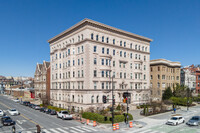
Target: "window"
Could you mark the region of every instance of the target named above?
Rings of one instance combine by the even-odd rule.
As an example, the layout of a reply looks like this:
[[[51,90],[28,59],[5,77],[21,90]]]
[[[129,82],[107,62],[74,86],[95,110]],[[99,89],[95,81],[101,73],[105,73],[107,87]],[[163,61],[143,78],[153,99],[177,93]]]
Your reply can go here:
[[[137,73],[135,73],[135,79],[137,79]]]
[[[115,44],[115,39],[113,39],[113,44]]]
[[[104,59],[102,59],[102,65],[104,65]]]
[[[122,57],[122,51],[120,51],[120,57]]]
[[[146,56],[144,56],[144,61],[146,61]]]
[[[99,96],[96,97],[96,102],[99,103]]]
[[[94,52],[96,52],[97,48],[97,46],[94,46]]]
[[[141,55],[140,54],[138,59],[140,60],[141,58],[140,59]]]
[[[144,51],[144,46],[142,46],[142,51]]]
[[[109,38],[107,37],[106,41],[107,39],[107,43],[109,43]]]
[[[133,77],[133,74],[131,72],[130,74],[130,79],[134,78]]]
[[[75,66],[75,60],[73,60],[73,66]]]
[[[98,41],[98,35],[96,35],[96,41]]]
[[[124,42],[124,47],[126,47],[126,42]]]
[[[152,73],[153,69],[151,66],[151,71]]]
[[[160,87],[160,83],[158,81],[157,86],[159,89]]]
[[[82,39],[83,41],[83,34],[81,34]]]
[[[113,57],[115,54],[115,50],[113,50]]]
[[[104,48],[102,48],[102,54],[104,54]]]
[[[78,65],[80,65],[80,59],[78,59]]]
[[[75,48],[73,48],[73,56],[75,53]],[[66,58],[67,56],[67,51],[66,53]]]
[[[145,47],[145,51],[147,52],[147,47]]]
[[[108,65],[108,59],[106,59],[106,65]]]
[[[104,42],[104,36],[102,36],[102,42]]]
[[[135,64],[135,69],[139,68],[138,67],[138,64]]]
[[[178,77],[177,75],[176,80],[179,80],[179,76]]]
[[[61,57],[61,52],[59,55],[60,59]]]
[[[81,63],[83,66],[83,58],[81,58]]]
[[[137,45],[135,45],[135,50],[137,50]]]
[[[115,78],[115,72],[113,72],[113,78]]]
[[[123,68],[125,68],[125,63],[123,63]]]
[[[137,59],[137,54],[135,54],[135,59]]]
[[[126,73],[124,73],[124,79],[126,79]]]
[[[91,35],[91,39],[93,40],[93,32]]]
[[[78,77],[80,77],[80,71],[78,71]]]
[[[109,54],[109,48],[107,48],[107,54]]]
[[[56,55],[56,60],[57,58],[57,53]]]
[[[68,55],[70,55],[70,49],[68,49]]]
[[[98,64],[97,63],[97,60],[98,59],[94,58],[94,65]]]
[[[165,88],[165,83],[162,83],[162,88]]]
[[[132,44],[131,42],[130,47],[132,50]]]
[[[84,77],[84,73],[82,69],[81,71],[81,73],[82,71],[81,76]]]
[[[104,82],[102,82],[102,89],[104,89]]]
[[[158,73],[158,79],[160,79],[160,75]]]
[[[158,67],[158,71],[160,71],[160,67]]]
[[[61,65],[60,63],[60,67],[61,69]]]
[[[162,75],[162,79],[164,80],[165,79],[165,75]]]
[[[102,77],[104,77],[104,71],[102,71]]]
[[[144,70],[146,70],[146,65],[144,65]]]
[[[80,52],[80,47],[78,47],[78,55]]]
[[[94,77],[97,77],[97,72],[98,71],[94,70]]]
[[[82,54],[84,51],[84,46],[81,46],[82,50]]]
[[[126,52],[124,52],[124,56],[126,59]]]
[[[136,82],[135,87],[135,89],[138,89],[137,84]]]
[[[97,89],[97,82],[94,82],[94,89]]]
[[[130,57],[132,60],[132,53],[130,53]]]
[[[113,67],[115,67],[115,61],[113,61]]]
[[[122,78],[122,72],[120,72],[120,78]]]
[[[144,73],[144,80],[146,80],[146,75]]]
[[[132,70],[132,63],[130,63],[130,67]]]
[[[120,46],[122,46],[122,41],[120,41]]]
[[[140,46],[139,44],[138,50],[140,50]]]
[[[94,96],[92,96],[91,99],[91,103],[94,103]]]

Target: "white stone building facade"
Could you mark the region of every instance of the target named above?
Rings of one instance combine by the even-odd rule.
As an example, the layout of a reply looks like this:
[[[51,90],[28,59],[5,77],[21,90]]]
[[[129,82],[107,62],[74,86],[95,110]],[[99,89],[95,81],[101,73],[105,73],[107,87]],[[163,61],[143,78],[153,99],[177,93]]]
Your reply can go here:
[[[102,96],[105,95],[111,100],[111,92],[112,87],[111,76],[113,76],[113,86],[116,105],[123,104],[122,98],[123,98],[122,94],[128,90],[131,94],[131,104],[130,109],[134,108],[136,105],[146,103],[149,99],[149,87],[150,83],[149,78],[150,46],[151,39],[128,32],[88,19],[81,20],[82,21],[49,40],[50,48],[51,76],[51,87],[50,96],[52,105],[64,108],[71,109],[73,108],[77,111],[84,110],[92,106],[96,109],[110,105],[112,101],[110,100],[105,104],[102,103]]]
[[[181,84],[190,87],[188,88],[195,91],[196,89],[196,74],[192,71],[190,69],[184,68],[182,69],[181,70]]]

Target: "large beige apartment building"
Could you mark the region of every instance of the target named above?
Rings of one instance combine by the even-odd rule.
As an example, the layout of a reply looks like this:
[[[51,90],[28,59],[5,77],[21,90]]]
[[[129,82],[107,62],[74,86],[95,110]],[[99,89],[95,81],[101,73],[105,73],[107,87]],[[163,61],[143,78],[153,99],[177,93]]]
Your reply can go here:
[[[136,105],[146,103],[149,99],[150,90],[149,89],[150,85],[149,80],[150,45],[151,39],[128,32],[115,28],[89,19],[85,19],[49,40],[50,48],[51,74],[51,104],[62,108],[73,109],[76,111],[84,110],[90,107],[94,107],[97,109],[110,105],[112,101],[110,100],[104,105],[102,101],[102,96],[106,95],[108,99],[111,99],[111,92],[112,86],[111,77],[113,77],[113,86],[116,105],[123,104],[123,93],[128,90],[131,95],[131,105],[130,109]]]
[[[167,87],[171,87],[173,90],[173,88],[176,84],[176,83],[180,84],[180,69],[181,65],[180,62],[173,62],[168,60],[162,59],[155,59],[150,61],[150,80],[151,96],[153,101],[158,100],[159,102],[162,98],[162,95],[164,91]]]

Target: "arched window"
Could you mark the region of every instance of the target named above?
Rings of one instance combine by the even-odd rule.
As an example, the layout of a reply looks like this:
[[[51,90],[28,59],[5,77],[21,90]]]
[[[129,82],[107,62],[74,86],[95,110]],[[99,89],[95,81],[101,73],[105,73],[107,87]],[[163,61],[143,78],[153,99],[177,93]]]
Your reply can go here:
[[[74,95],[72,95],[72,102],[74,102]]]
[[[94,103],[94,96],[91,96],[91,103]]]
[[[78,103],[80,103],[80,96],[78,94]]]
[[[99,103],[99,96],[96,97],[96,102]]]
[[[137,45],[135,45],[135,50],[137,50]]]
[[[92,41],[93,39],[94,34],[92,32],[91,37]]]

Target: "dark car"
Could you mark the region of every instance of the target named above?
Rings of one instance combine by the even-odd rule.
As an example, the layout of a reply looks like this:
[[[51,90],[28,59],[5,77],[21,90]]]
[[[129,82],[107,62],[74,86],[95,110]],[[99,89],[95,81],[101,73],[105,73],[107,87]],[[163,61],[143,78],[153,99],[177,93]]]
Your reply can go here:
[[[40,108],[40,105],[35,105],[34,109],[36,110],[40,110],[41,106]]]
[[[24,100],[23,105],[28,106],[29,106],[30,102],[29,101],[25,101]]]
[[[194,116],[185,124],[192,126],[196,126],[200,125],[200,116]]]
[[[32,104],[31,108],[35,109],[35,106],[37,105],[33,104]]]
[[[3,126],[8,125],[8,126],[11,125],[15,125],[15,121],[13,121],[9,116],[5,116],[1,118],[1,122]]]
[[[47,112],[45,113],[50,114],[52,110],[50,109],[49,109],[45,111]]]
[[[33,104],[30,103],[28,106],[31,107]]]
[[[43,106],[41,109],[40,107],[40,112],[44,112],[45,108]]]
[[[55,110],[51,110],[50,115],[57,115],[57,112]]]

